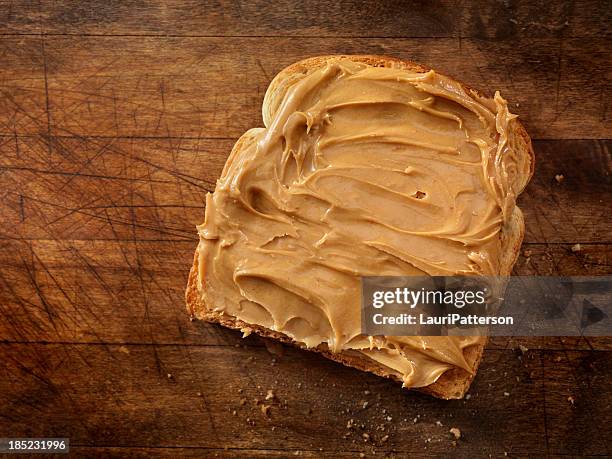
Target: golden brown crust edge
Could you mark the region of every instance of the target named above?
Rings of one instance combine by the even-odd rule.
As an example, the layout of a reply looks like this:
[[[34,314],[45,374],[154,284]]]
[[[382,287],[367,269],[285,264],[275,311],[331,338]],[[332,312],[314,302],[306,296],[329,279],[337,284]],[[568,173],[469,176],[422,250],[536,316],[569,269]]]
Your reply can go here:
[[[427,72],[429,68],[413,62],[385,56],[360,55],[356,56],[343,55],[339,56],[318,56],[294,63],[277,74],[268,87],[262,107],[263,124],[268,125],[282,97],[282,88],[303,77],[308,70],[321,66],[331,59],[344,58],[376,66],[396,66],[418,72]],[[187,309],[193,317],[239,330],[246,328],[263,337],[270,338],[299,347],[303,347],[285,334],[250,324],[230,316],[215,312],[205,304],[201,303],[197,285],[198,275],[198,251],[196,247],[193,264],[190,271],[186,294]],[[442,374],[435,383],[425,387],[413,389],[443,399],[455,399],[462,398],[468,390],[477,370],[484,351],[485,342],[464,349],[464,356],[472,371],[468,372],[459,368],[449,370]],[[524,232],[524,226],[522,214],[519,208],[515,206],[515,210],[509,221],[502,230],[503,257],[499,275],[509,275],[519,254]],[[367,358],[345,353],[330,353],[325,345],[309,349],[321,353],[326,357],[342,364],[402,382],[393,374],[388,372],[386,368]],[[530,166],[529,175],[524,177],[521,190],[526,186],[534,171],[534,155],[530,138],[521,123],[517,121],[514,125],[518,150],[529,156]],[[234,145],[230,157],[238,153],[243,145],[253,133],[253,130],[246,132]],[[461,83],[465,90],[480,95],[478,92]]]

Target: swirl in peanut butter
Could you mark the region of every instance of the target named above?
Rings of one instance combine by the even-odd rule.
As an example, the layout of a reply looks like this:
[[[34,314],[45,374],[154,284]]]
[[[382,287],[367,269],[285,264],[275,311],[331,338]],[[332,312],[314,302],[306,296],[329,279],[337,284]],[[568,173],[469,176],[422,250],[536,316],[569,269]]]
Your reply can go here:
[[[500,231],[514,209],[520,174],[529,166],[515,155],[510,125],[514,119],[500,95],[488,100],[465,90],[461,85],[434,72],[414,73],[403,69],[374,67],[336,58],[282,89],[282,99],[266,128],[248,130],[230,157],[213,194],[207,195],[205,223],[199,226],[199,289],[208,307],[251,324],[282,332],[308,347],[324,345],[334,352],[359,353],[386,367],[411,387],[427,386],[454,366],[470,371],[462,351],[482,338],[458,337],[368,337],[360,334],[360,276],[385,275],[499,275],[501,243]]]

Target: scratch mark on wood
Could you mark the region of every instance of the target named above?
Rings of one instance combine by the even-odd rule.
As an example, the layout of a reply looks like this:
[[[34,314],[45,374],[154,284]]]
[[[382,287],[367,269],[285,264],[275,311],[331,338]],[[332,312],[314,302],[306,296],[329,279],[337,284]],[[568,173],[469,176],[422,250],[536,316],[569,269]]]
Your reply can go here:
[[[261,59],[256,59],[256,62],[266,80],[266,81],[270,81],[270,78],[264,68],[260,60]]]
[[[20,221],[22,224],[25,220],[24,200],[23,195],[21,194],[19,194],[19,201],[20,217]]]
[[[564,42],[563,31],[561,34],[559,41],[559,47],[557,61],[557,73],[556,84],[555,107],[555,115],[559,117],[559,109],[561,78],[562,74],[563,58],[563,50]]]
[[[44,80],[45,98],[45,105],[47,120],[47,134],[49,138],[51,137],[52,127],[51,120],[50,101],[49,94],[48,75],[47,62],[47,58],[45,50],[45,40],[44,35],[41,34],[41,39],[40,37],[41,45],[41,50],[43,61]],[[48,152],[51,153],[51,151]]]

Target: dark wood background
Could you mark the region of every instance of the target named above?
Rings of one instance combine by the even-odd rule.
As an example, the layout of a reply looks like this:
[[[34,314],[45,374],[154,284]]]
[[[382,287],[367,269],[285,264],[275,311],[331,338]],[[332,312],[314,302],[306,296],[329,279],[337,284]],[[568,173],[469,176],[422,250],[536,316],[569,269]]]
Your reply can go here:
[[[586,0],[545,2],[515,1],[286,1],[278,2],[78,1],[57,2],[0,2],[0,407],[0,436],[70,436],[72,450],[84,455],[126,456],[315,457],[395,456],[524,457],[608,456],[612,454],[612,338],[492,339],[468,400],[446,402],[403,390],[394,383],[341,366],[307,352],[275,346],[211,325],[188,321],[183,294],[196,240],[195,225],[203,221],[205,192],[211,191],[234,141],[248,128],[261,125],[260,106],[268,81],[285,66],[307,56],[335,53],[387,54],[428,64],[486,92],[500,89],[532,135],[537,158],[536,174],[519,202],[526,215],[527,233],[515,274],[569,275],[611,273],[612,250],[610,125],[612,9],[610,2]],[[459,428],[463,436],[455,442],[449,428]],[[261,411],[262,401],[271,406],[267,415]],[[264,401],[268,390],[275,392],[273,400]]]

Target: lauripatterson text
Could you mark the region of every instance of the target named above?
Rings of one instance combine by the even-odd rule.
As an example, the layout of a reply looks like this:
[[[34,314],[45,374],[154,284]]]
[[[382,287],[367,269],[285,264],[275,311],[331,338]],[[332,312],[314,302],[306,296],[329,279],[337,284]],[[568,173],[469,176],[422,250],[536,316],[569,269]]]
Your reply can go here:
[[[375,325],[514,325],[514,318],[511,316],[484,316],[472,315],[450,314],[443,316],[429,316],[425,314],[412,314],[404,313],[391,316],[387,316],[380,313],[372,315],[372,320]]]

